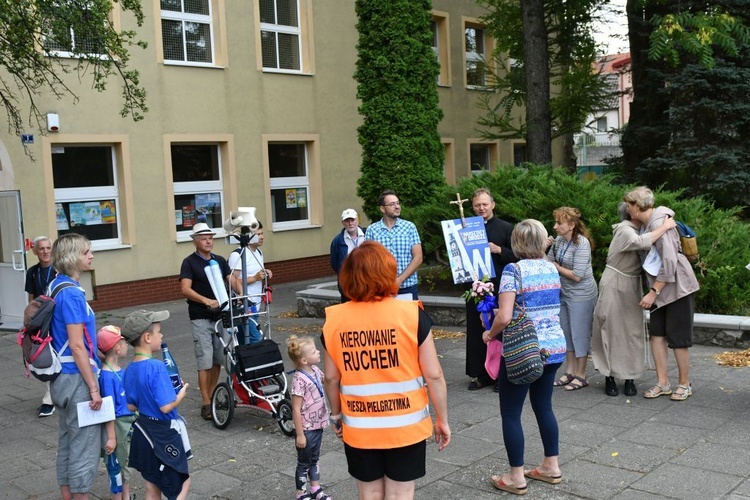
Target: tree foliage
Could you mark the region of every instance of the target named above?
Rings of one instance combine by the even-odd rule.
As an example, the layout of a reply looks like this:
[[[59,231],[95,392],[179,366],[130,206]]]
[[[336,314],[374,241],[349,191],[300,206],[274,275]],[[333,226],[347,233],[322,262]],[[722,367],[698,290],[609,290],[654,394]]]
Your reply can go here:
[[[545,38],[538,50],[546,49],[547,70],[549,74],[546,84],[549,106],[547,110],[542,109],[535,115],[543,117],[545,127],[553,138],[572,134],[580,131],[588,114],[593,110],[603,108],[613,97],[605,81],[593,69],[598,54],[592,26],[606,0],[581,0],[574,2],[563,0],[543,0],[543,17],[546,33],[534,35]],[[540,85],[527,86],[527,72],[528,68],[521,7],[522,3],[515,0],[478,0],[490,11],[482,19],[496,43],[488,69],[494,72],[488,90],[492,91],[480,96],[480,107],[484,113],[478,123],[484,137],[488,139],[502,139],[519,138],[528,139],[529,117],[518,111],[538,103],[540,97],[531,95]]]
[[[612,225],[618,222],[617,205],[627,191],[633,188],[636,184],[614,185],[609,177],[580,180],[578,176],[567,174],[563,170],[531,165],[526,168],[506,167],[501,165],[495,171],[460,179],[456,186],[447,186],[438,190],[432,203],[409,211],[407,215],[417,226],[421,236],[425,255],[435,260],[435,253],[445,255],[445,245],[440,221],[458,218],[457,208],[449,203],[459,191],[461,198],[470,198],[476,188],[485,187],[492,191],[496,204],[495,215],[514,223],[527,218],[539,219],[552,235],[555,222],[551,211],[561,206],[573,206],[579,208],[596,244],[592,257],[592,264],[598,280],[605,267],[608,247],[612,238]],[[697,232],[700,258],[693,266],[701,287],[697,295],[696,310],[707,313],[750,315],[750,282],[744,265],[750,261],[750,225],[738,220],[739,208],[719,209],[709,200],[699,196],[686,199],[680,191],[667,190],[655,185],[656,205],[668,206],[675,211],[677,219],[689,224]]]
[[[394,189],[406,206],[416,206],[430,200],[435,189],[444,184],[442,169],[445,153],[436,127],[443,115],[439,106],[436,81],[439,70],[437,59],[432,51],[430,21],[431,2],[427,0],[356,0],[355,7],[358,18],[358,58],[354,76],[358,83],[357,97],[362,100],[359,110],[364,122],[358,129],[362,155],[361,175],[357,184],[357,193],[363,200],[363,210],[372,221],[381,217],[376,199],[384,189]]]
[[[629,0],[627,6],[631,47],[634,100],[631,106],[631,118],[622,138],[623,156],[620,172],[624,180],[656,185],[663,183],[673,189],[683,189],[684,196],[707,195],[719,206],[749,205],[750,171],[750,129],[748,125],[748,98],[750,67],[750,38],[747,33],[750,17],[750,0],[728,0],[665,2],[661,0]]]
[[[140,86],[138,70],[129,69],[129,48],[135,45],[146,48],[145,42],[136,39],[136,32],[131,30],[117,31],[112,23],[113,0],[0,0],[0,92],[0,102],[6,110],[9,132],[19,135],[27,124],[43,130],[43,116],[35,101],[40,94],[48,93],[59,99],[72,98],[75,103],[80,99],[68,82],[67,74],[74,74],[81,80],[90,78],[94,89],[101,92],[106,90],[110,78],[115,77],[121,81],[123,98],[122,117],[129,115],[135,120],[141,120],[146,110],[146,90]],[[137,25],[141,26],[144,18],[140,0],[115,0],[123,11],[129,11],[134,15]]]

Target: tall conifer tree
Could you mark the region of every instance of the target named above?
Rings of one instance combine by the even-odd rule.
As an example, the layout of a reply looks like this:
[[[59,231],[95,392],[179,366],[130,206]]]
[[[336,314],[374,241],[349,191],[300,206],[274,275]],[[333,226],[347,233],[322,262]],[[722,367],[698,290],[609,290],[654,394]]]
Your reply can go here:
[[[358,83],[357,97],[362,101],[359,110],[364,120],[358,131],[362,154],[361,176],[358,180],[357,194],[363,199],[364,211],[372,221],[382,217],[377,205],[377,198],[384,189],[394,189],[406,207],[416,206],[431,201],[435,189],[445,183],[443,175],[444,150],[436,127],[444,114],[439,107],[437,91],[438,62],[431,46],[432,35],[430,25],[431,0],[357,0],[355,6],[358,22],[358,58],[354,77]]]

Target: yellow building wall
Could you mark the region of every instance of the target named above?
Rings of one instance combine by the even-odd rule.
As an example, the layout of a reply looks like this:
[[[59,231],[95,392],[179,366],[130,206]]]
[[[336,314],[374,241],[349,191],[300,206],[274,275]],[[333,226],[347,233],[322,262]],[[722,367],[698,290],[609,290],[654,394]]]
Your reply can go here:
[[[284,74],[261,70],[257,2],[211,0],[217,19],[214,41],[219,51],[214,68],[163,63],[159,1],[144,0],[145,24],[137,30],[141,39],[148,41],[148,49],[132,48],[130,66],[140,72],[142,85],[147,89],[148,112],[140,123],[118,114],[122,103],[119,82],[111,80],[108,91],[100,94],[90,89],[90,79],[68,75],[65,79],[80,99],[76,104],[69,98],[57,100],[46,94],[38,97],[37,104],[43,113],[58,113],[61,131],[42,135],[30,125],[27,131],[36,137],[26,153],[19,139],[0,129],[0,187],[21,190],[25,235],[30,238],[44,233],[56,237],[54,189],[52,185],[50,149],[53,145],[110,141],[118,143],[118,174],[123,246],[95,252],[94,266],[97,286],[178,274],[181,260],[194,249],[189,240],[176,238],[168,144],[173,140],[203,140],[222,143],[223,159],[224,217],[238,206],[255,206],[266,231],[264,250],[267,263],[328,254],[330,241],[341,230],[340,215],[344,208],[362,209],[355,190],[361,161],[356,129],[362,123],[357,111],[355,70],[357,33],[353,2],[300,1],[310,51],[305,57],[306,74]],[[434,0],[434,9],[445,14],[450,41],[449,83],[437,89],[445,116],[438,131],[451,152],[449,181],[470,174],[468,162],[468,140],[478,137],[476,97],[482,91],[465,88],[463,17],[478,18],[484,11],[472,0]],[[311,180],[311,226],[304,229],[274,230],[271,223],[268,178],[264,168],[264,139],[286,137],[314,137],[320,175]],[[496,160],[512,163],[512,143],[497,141]],[[214,252],[227,256],[234,247],[217,238]],[[121,17],[122,29],[137,29],[132,17],[126,12]]]

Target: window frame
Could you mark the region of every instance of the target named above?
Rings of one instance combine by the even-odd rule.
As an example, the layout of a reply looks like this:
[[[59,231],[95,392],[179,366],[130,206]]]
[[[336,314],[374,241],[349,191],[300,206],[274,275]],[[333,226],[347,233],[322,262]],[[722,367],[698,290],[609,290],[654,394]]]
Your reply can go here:
[[[77,59],[81,57],[87,57],[98,58],[102,60],[109,60],[109,56],[105,53],[75,52],[54,49],[48,50],[45,46],[47,36],[42,32],[40,43],[42,53],[48,57],[53,57],[71,59]],[[121,20],[120,9],[118,3],[114,1],[112,9],[109,13],[108,17],[113,29],[118,32],[121,31]],[[75,34],[71,25],[69,29],[73,48],[75,48]],[[71,0],[55,0],[54,4],[58,5],[62,2],[67,2]]]
[[[161,11],[161,1],[153,1],[153,9],[155,36],[156,41],[155,45],[157,58],[157,62],[167,66],[177,66],[211,68],[224,68],[227,64],[227,50],[226,15],[225,0],[208,0],[211,25],[212,63],[173,60],[164,58],[164,46],[162,24],[162,12],[172,13],[166,19],[173,20],[181,20],[174,15],[185,15],[185,12]],[[192,16],[195,14],[186,14]]]
[[[511,141],[511,165],[515,166],[515,167],[519,166],[523,163],[528,162],[527,157],[528,153],[527,142],[520,140],[522,141]],[[516,147],[521,147],[521,145],[524,149],[524,157],[521,161],[516,158]]]
[[[469,138],[467,141],[467,147],[466,154],[468,170],[469,175],[478,175],[484,172],[493,172],[498,161],[499,157],[499,141],[487,141],[480,138]],[[487,150],[487,160],[489,163],[487,170],[472,170],[471,153],[471,147],[476,145],[486,146]]]
[[[168,59],[164,55],[164,63],[169,64],[195,66],[203,66],[210,67],[214,66],[215,56],[214,29],[213,23],[212,6],[210,0],[206,0],[209,11],[208,15],[188,13],[184,11],[184,6],[185,0],[180,0],[181,6],[183,10],[179,12],[175,11],[161,9],[161,3],[157,0],[160,10],[159,22],[160,26],[164,20],[171,21],[179,21],[182,26],[182,48],[185,59],[181,60],[172,59]],[[186,39],[185,23],[191,23],[209,25],[209,37],[211,46],[210,50],[211,62],[193,61],[187,60],[188,55]],[[164,47],[163,30],[162,29],[161,46],[163,55]]]
[[[42,138],[42,164],[44,175],[44,190],[48,205],[48,234],[57,236],[56,211],[56,204],[78,201],[99,201],[107,199],[116,199],[117,225],[118,237],[91,241],[92,250],[97,251],[129,248],[136,243],[134,206],[133,201],[129,139],[127,135],[111,134],[61,134]],[[55,188],[52,160],[53,147],[67,147],[69,146],[107,146],[111,148],[114,186],[104,186],[80,188]]]
[[[442,137],[441,142],[444,148],[445,157],[444,155],[443,173],[445,179],[448,184],[455,184],[456,179],[455,162],[455,140],[452,138]]]
[[[179,243],[191,241],[190,234],[191,230],[177,230],[175,196],[189,194],[206,194],[220,192],[220,197],[222,210],[221,221],[225,221],[230,211],[237,207],[236,170],[234,151],[234,139],[232,134],[168,134],[163,136],[164,162],[167,189],[166,198],[170,231],[173,240]],[[219,169],[219,180],[203,181],[185,181],[175,182],[173,175],[171,148],[173,144],[198,145],[209,145],[216,146],[217,162]],[[226,231],[221,227],[214,226],[215,239],[227,236]]]
[[[265,180],[266,208],[269,222],[272,232],[313,228],[322,226],[322,179],[320,161],[319,134],[314,134],[262,134],[263,163]],[[305,144],[306,175],[295,177],[282,177],[272,178],[270,172],[269,143]],[[307,188],[307,207],[308,215],[306,219],[278,222],[274,221],[275,214],[271,191],[278,189],[290,189],[302,187]]]
[[[487,28],[479,19],[466,17],[462,17],[462,32],[463,76],[465,89],[486,90],[488,86],[488,80],[492,69],[491,62],[487,57],[492,55],[494,48],[494,43],[491,37],[487,33]],[[468,29],[482,30],[482,41],[483,49],[482,53],[474,51],[469,52],[466,41],[466,33]],[[482,85],[470,84],[468,76],[468,64],[479,62],[485,67],[482,73]]]
[[[435,23],[435,36],[437,39],[437,46],[432,45],[433,50],[436,54],[440,68],[440,72],[437,78],[437,84],[441,87],[448,87],[452,86],[452,82],[450,40],[450,24],[449,13],[443,11],[431,10],[431,23]]]
[[[312,4],[312,0],[295,0],[297,7],[297,15],[298,25],[296,29],[289,26],[261,22],[260,1],[253,1],[254,16],[256,21],[255,32],[256,52],[257,70],[266,73],[273,73],[295,75],[311,75],[315,73],[314,39]],[[263,63],[262,42],[261,31],[272,31],[276,33],[298,34],[299,63],[300,70],[265,67]],[[278,65],[278,42],[277,45],[277,67]],[[273,0],[275,8],[277,0]]]

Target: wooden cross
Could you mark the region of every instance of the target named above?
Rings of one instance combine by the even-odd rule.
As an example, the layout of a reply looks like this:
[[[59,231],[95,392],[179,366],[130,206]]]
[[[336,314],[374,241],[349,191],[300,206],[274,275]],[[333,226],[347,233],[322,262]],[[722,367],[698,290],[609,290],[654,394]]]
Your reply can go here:
[[[467,199],[461,199],[460,194],[461,193],[456,193],[456,200],[454,201],[450,201],[450,204],[453,204],[458,205],[460,216],[462,223],[462,227],[466,227],[463,205],[466,201],[470,201]]]

